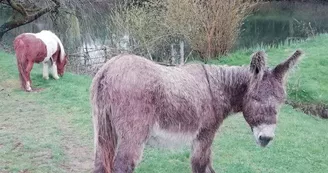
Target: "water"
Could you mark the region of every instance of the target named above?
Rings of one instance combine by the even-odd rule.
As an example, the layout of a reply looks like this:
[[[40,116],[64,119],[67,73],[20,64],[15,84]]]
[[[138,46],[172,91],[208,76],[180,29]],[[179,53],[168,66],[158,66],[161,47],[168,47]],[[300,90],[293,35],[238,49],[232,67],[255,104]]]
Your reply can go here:
[[[240,35],[235,46],[235,49],[253,47],[260,44],[263,45],[276,45],[287,40],[294,40],[303,39],[318,33],[323,33],[328,31],[328,3],[323,3],[289,2],[270,2],[260,6],[259,10],[255,11],[251,16],[247,17],[242,26]],[[93,26],[95,28],[87,30],[83,25],[83,21],[78,21],[78,19],[70,19],[69,25],[61,27],[67,30],[62,33],[58,33],[60,38],[63,38],[64,45],[69,48],[69,52],[73,52],[80,51],[85,43],[92,44],[86,40],[91,37],[95,40],[98,40],[96,44],[112,44],[113,40],[110,40],[110,31],[106,30],[106,26],[103,26],[107,19],[105,17],[103,20]],[[54,27],[52,23],[48,20],[46,15],[36,21],[8,32],[5,36],[4,42],[11,45],[14,37],[20,33],[25,32],[38,32],[43,29],[50,29]],[[0,8],[0,22],[3,23],[9,16],[11,10],[7,8]],[[74,21],[78,25],[80,22],[80,26],[71,25]],[[67,29],[78,28],[78,31],[74,30],[68,30]],[[77,38],[77,35],[82,35],[82,38]]]
[[[236,45],[236,48],[253,47],[260,44],[265,45],[276,45],[287,40],[294,40],[303,39],[316,34],[320,33],[324,33],[328,32],[328,3],[324,3],[316,2],[318,3],[290,2],[271,2],[260,6],[260,9],[250,16],[245,20],[241,30],[241,33]]]

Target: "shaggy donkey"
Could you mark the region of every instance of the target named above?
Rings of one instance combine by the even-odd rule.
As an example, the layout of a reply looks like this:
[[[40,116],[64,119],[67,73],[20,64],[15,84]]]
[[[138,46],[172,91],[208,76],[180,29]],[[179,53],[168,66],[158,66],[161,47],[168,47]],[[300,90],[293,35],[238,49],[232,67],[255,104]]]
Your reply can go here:
[[[188,138],[192,143],[192,149],[191,164],[193,173],[214,173],[211,163],[211,146],[215,133],[226,117],[233,112],[242,112],[245,119],[252,129],[256,142],[264,148],[273,138],[277,120],[277,113],[285,98],[284,79],[288,70],[296,64],[302,52],[297,50],[291,57],[272,69],[266,68],[266,54],[260,51],[253,54],[250,67],[220,66],[196,64],[191,64],[180,67],[164,67],[144,58],[134,55],[119,55],[108,61],[98,72],[93,80],[91,88],[91,99],[93,114],[95,153],[95,164],[94,172],[101,173],[132,173],[141,158],[145,143],[153,135]]]

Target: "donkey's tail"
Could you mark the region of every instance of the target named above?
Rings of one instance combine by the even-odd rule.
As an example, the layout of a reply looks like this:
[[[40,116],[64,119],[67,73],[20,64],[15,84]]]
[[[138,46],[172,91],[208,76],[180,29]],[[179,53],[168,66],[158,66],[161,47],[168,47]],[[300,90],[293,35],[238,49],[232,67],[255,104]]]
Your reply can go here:
[[[92,82],[91,87],[91,100],[93,116],[94,133],[95,167],[99,167],[98,163],[99,164],[104,168],[106,173],[111,173],[113,168],[113,160],[115,155],[115,151],[117,143],[117,136],[111,119],[112,117],[111,105],[109,103],[109,99],[104,89],[105,88],[103,84],[104,76],[104,69],[100,69],[95,76]],[[100,159],[101,163],[98,162]]]
[[[26,75],[25,77],[26,71],[26,67],[25,60],[26,62],[25,51],[25,46],[24,42],[20,39],[19,38],[14,40],[14,47],[16,55],[17,65],[19,73],[19,75],[21,83],[21,87],[24,88],[25,88],[25,83],[27,80]]]

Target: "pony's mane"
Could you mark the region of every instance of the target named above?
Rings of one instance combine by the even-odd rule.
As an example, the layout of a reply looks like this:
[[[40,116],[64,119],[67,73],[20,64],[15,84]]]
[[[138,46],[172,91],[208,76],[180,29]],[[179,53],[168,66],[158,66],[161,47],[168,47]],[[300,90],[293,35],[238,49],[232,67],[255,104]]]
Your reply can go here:
[[[63,61],[65,57],[65,51],[63,45],[61,41],[58,37],[57,35],[52,32],[48,30],[43,30],[39,33],[43,32],[41,33],[45,33],[53,37],[58,43],[60,47],[60,61]]]

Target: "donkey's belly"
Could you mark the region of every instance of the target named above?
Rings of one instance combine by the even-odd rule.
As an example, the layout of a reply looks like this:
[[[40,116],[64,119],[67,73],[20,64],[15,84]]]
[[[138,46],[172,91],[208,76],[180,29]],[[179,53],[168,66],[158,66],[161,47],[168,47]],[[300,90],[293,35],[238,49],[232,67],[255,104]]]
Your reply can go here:
[[[190,146],[192,142],[195,138],[197,134],[197,131],[187,132],[176,131],[176,132],[165,129],[159,128],[161,127],[157,124],[155,124],[151,132],[149,140],[148,140],[147,144],[153,147],[168,148],[180,148]]]

